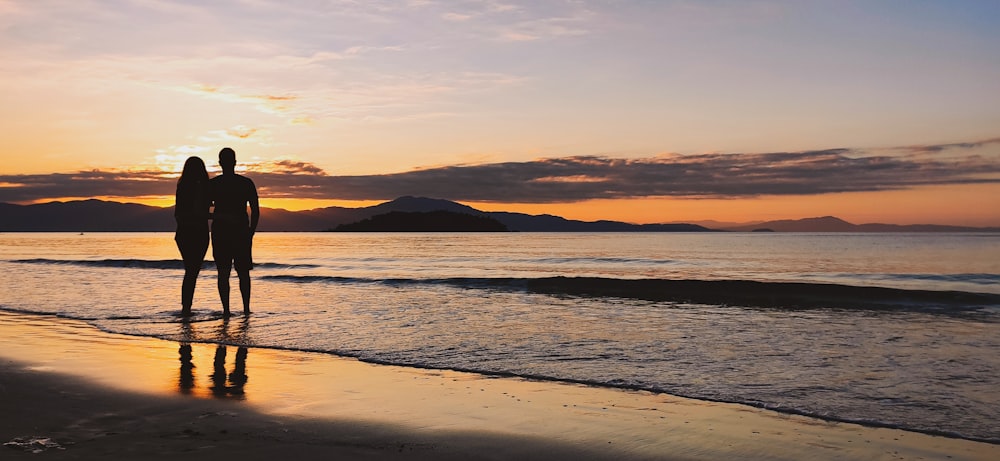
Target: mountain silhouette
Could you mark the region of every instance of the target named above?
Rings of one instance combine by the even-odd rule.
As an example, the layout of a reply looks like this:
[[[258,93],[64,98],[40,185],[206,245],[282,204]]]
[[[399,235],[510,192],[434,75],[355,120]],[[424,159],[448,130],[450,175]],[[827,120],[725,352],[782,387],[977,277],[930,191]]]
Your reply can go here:
[[[173,215],[173,208],[162,208],[130,203],[109,202],[93,199],[79,201],[57,202],[29,205],[20,205],[0,203],[0,231],[6,232],[17,231],[63,231],[78,232],[123,231],[128,232],[173,230],[175,226]]]
[[[776,232],[999,232],[1000,228],[990,227],[983,228],[959,226],[921,224],[911,225],[903,225],[872,223],[864,224],[854,224],[833,216],[826,216],[793,220],[777,220],[725,227],[723,230],[741,232],[760,231],[764,230]]]
[[[485,212],[449,200],[406,196],[374,206],[357,208],[331,207],[300,211],[266,208],[262,208],[259,232],[305,232],[322,231],[392,212],[419,213],[443,211],[491,218],[503,224],[509,231],[530,232],[705,232],[714,230],[701,225],[681,223],[659,224],[633,224],[609,220],[591,221],[580,221],[547,214],[537,215],[509,212]],[[147,232],[151,231],[170,232],[174,231],[173,207],[161,207],[89,199],[85,200],[25,205],[0,203],[0,232]],[[1000,228],[982,228],[936,225],[853,224],[834,217],[826,217],[762,222],[739,226],[726,227],[722,230],[747,232],[759,229],[768,229],[777,232],[962,232],[969,231],[1000,232]]]
[[[355,223],[339,225],[333,230],[339,232],[508,232],[507,227],[498,221],[486,216],[442,210],[411,212],[395,211],[370,217]]]
[[[430,198],[407,196],[403,196],[387,202],[367,208],[373,213],[380,214],[396,211],[401,212],[420,212],[443,211],[473,215],[485,215],[490,213],[483,212],[468,206],[448,200]]]
[[[783,220],[769,221],[760,223],[730,227],[725,230],[736,231],[753,231],[763,229],[779,232],[850,232],[857,231],[856,225],[832,216],[825,216],[823,217],[818,217],[795,220]]]

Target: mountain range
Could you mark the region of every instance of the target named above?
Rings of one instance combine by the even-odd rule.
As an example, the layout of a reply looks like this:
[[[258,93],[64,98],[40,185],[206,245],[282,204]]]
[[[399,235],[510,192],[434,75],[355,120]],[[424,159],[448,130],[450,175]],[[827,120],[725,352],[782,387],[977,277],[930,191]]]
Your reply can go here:
[[[572,220],[552,215],[534,215],[510,212],[486,212],[449,200],[406,196],[374,206],[357,208],[331,207],[300,211],[290,211],[282,209],[262,208],[259,232],[301,232],[324,231],[392,212],[404,212],[408,213],[442,211],[488,217],[500,222],[511,231],[530,232],[708,232],[713,231],[838,232],[1000,232],[1000,228],[982,228],[934,225],[853,224],[834,217],[825,217],[743,224],[727,224],[723,227],[713,228],[690,223],[634,224],[609,220],[591,221]],[[0,203],[0,232],[103,232],[174,231],[173,207],[157,207],[131,203],[123,203],[91,199],[87,200],[24,205]]]

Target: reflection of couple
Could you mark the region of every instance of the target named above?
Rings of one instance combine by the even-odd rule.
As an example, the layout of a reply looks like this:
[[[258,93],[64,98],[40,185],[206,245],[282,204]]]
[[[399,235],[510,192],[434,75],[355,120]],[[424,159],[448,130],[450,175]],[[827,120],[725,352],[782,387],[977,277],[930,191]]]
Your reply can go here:
[[[190,315],[196,281],[207,251],[209,240],[209,219],[211,219],[211,239],[214,258],[218,273],[218,289],[225,316],[229,316],[229,279],[232,267],[236,270],[243,302],[244,314],[249,314],[251,287],[249,272],[252,268],[251,251],[252,240],[259,220],[259,203],[256,188],[251,179],[235,173],[236,158],[234,149],[226,147],[219,152],[219,164],[223,173],[209,180],[204,162],[198,157],[188,157],[177,185],[175,211],[177,226],[175,238],[184,262],[185,272],[182,287],[182,315]],[[247,211],[248,203],[251,211],[248,218]],[[214,211],[209,211],[214,204]]]
[[[227,351],[226,346],[220,345],[216,349],[214,360],[213,373],[211,377],[212,384],[211,389],[214,396],[219,397],[225,397],[229,395],[241,398],[244,394],[244,386],[248,378],[246,371],[246,360],[249,350],[245,347],[238,347],[233,372],[227,375],[225,366]]]
[[[233,372],[226,374],[226,363],[227,347],[219,344],[216,349],[213,366],[213,373],[210,377],[211,381],[210,389],[214,397],[224,398],[231,396],[242,399],[244,395],[244,386],[248,379],[246,368],[246,360],[249,350],[245,347],[238,347]],[[192,348],[190,344],[182,343],[179,350],[181,364],[180,368],[179,391],[184,394],[190,394],[195,387],[194,369]]]

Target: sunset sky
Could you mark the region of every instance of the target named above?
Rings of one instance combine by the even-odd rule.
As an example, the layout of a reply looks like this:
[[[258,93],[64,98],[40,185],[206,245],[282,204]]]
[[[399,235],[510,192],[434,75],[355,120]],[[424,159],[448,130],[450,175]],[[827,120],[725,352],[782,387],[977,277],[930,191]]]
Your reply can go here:
[[[170,206],[180,165],[189,155],[200,155],[216,173],[219,148],[234,147],[243,171],[257,183],[264,206],[292,209],[370,205],[406,195],[452,199],[481,209],[555,214],[574,219],[610,219],[641,223],[712,220],[733,222],[835,215],[853,222],[934,223],[1000,227],[1000,1],[845,0],[815,1],[663,1],[225,0],[208,2],[155,0],[0,1],[0,202],[30,203],[91,197]]]

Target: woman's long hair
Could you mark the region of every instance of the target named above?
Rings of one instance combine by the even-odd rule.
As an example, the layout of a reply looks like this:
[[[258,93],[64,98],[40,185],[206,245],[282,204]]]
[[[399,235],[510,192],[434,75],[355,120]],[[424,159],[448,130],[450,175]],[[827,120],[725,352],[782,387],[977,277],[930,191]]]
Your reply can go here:
[[[206,167],[202,159],[196,156],[192,156],[187,159],[184,165],[181,175],[178,180],[177,185],[178,189],[187,186],[189,187],[196,184],[200,184],[204,185],[208,183],[209,179]]]
[[[196,156],[192,156],[187,159],[184,165],[181,176],[178,180],[175,207],[175,216],[180,220],[187,220],[191,219],[198,220],[204,217],[204,222],[207,223],[210,205],[210,201],[208,197],[209,177],[203,160]]]

